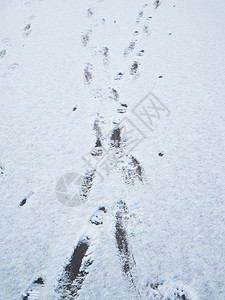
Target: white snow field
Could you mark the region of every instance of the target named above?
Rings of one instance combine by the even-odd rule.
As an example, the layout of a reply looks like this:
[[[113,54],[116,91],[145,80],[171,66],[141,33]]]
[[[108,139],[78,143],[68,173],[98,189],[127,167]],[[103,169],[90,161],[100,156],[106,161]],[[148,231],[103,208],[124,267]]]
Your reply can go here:
[[[62,299],[101,300],[143,299],[225,300],[225,295],[225,107],[225,1],[187,0],[113,0],[0,0],[0,226],[1,230],[0,281],[0,300]]]

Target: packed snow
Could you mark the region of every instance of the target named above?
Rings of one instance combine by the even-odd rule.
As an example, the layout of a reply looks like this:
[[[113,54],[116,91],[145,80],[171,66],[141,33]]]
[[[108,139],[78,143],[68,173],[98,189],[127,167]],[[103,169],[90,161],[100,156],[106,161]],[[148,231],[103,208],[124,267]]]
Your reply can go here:
[[[126,0],[0,0],[0,178],[1,274],[0,287],[2,300],[61,299],[102,300],[143,299],[225,300],[225,161],[224,157],[225,93],[225,5],[225,1],[163,0],[156,1]]]

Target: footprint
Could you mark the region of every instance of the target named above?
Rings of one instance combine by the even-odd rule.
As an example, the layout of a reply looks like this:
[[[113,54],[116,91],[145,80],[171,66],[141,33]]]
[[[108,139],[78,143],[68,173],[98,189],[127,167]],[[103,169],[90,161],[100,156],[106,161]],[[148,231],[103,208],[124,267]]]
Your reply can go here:
[[[192,297],[190,297],[188,292],[184,290],[177,287],[172,288],[166,285],[168,284],[164,281],[160,281],[162,282],[151,283],[147,283],[146,288],[147,292],[146,295],[148,299],[161,299],[180,300],[191,300]]]
[[[118,101],[119,97],[119,94],[117,90],[113,88],[111,88],[110,94],[112,94],[108,97],[116,101]]]
[[[10,78],[15,70],[18,68],[19,64],[15,63],[12,64],[8,66],[8,70],[12,72],[8,72],[8,71],[3,74],[2,77],[5,78]]]
[[[89,17],[93,16],[93,11],[90,7],[87,11],[87,16]]]
[[[137,74],[140,63],[138,61],[134,61],[131,67],[130,71],[130,75],[136,75]]]
[[[4,175],[5,169],[4,165],[0,165],[0,175]]]
[[[43,296],[44,281],[42,277],[39,277],[39,278],[33,281],[33,282],[27,289],[23,295],[21,299],[22,300],[41,300]]]
[[[140,50],[139,53],[138,51],[136,55],[139,56],[143,56],[145,51],[144,50]]]
[[[28,17],[26,21],[24,22],[25,24],[29,23],[35,19],[37,18],[35,17],[37,16],[33,15],[29,17]]]
[[[90,244],[90,238],[86,236],[86,237],[80,240],[73,253],[68,264],[64,269],[62,276],[59,278],[57,287],[55,290],[59,295],[58,299],[62,300],[63,299],[72,300],[77,298],[87,275],[89,274],[88,269],[93,264],[93,260],[90,256],[89,250]]]
[[[160,5],[161,4],[159,0],[157,0],[154,2],[155,8],[156,10]]]
[[[109,48],[107,47],[103,47],[102,51],[101,52],[103,56],[103,63],[104,65],[108,65],[109,63]]]
[[[90,39],[90,36],[92,32],[91,28],[87,33],[83,33],[81,36],[82,45],[85,47],[86,47]]]
[[[0,51],[0,58],[3,58],[6,54],[6,49],[4,49]]]
[[[31,27],[31,23],[27,24],[24,28],[24,31],[28,31]]]
[[[11,77],[11,73],[9,72],[5,72],[4,74],[3,72],[2,78],[10,78]]]
[[[15,63],[11,64],[9,67],[8,65],[8,70],[13,71],[17,69],[19,65],[20,64]]]
[[[86,202],[89,195],[90,191],[92,187],[95,176],[96,171],[97,170],[93,169],[89,171],[87,171],[85,172],[84,179],[81,185],[80,192],[80,199],[82,203]]]
[[[84,78],[86,83],[89,84],[90,84],[93,78],[92,72],[93,70],[92,64],[90,64],[88,63],[84,69]]]
[[[138,160],[132,155],[130,155],[127,159],[127,163],[126,165],[122,167],[122,172],[125,183],[132,185],[134,185],[135,181],[135,179],[137,179],[141,182],[143,183],[144,181],[144,173],[143,168]]]
[[[19,206],[24,206],[29,198],[35,193],[33,191],[31,192],[21,201]]]
[[[11,47],[11,40],[9,38],[5,38],[3,39],[2,40],[2,45],[5,47]]]
[[[129,243],[128,236],[125,224],[129,219],[129,214],[128,209],[125,202],[121,200],[118,203],[118,209],[116,213],[115,235],[121,265],[122,265],[123,274],[125,277],[129,282],[130,286],[134,289],[135,293],[137,293],[137,299],[140,299],[140,293],[137,287],[135,281],[136,274],[135,266],[136,268],[136,263],[134,257],[131,250],[131,246]]]
[[[98,225],[102,225],[104,220],[104,214],[106,214],[107,210],[104,206],[103,206],[99,208],[92,216],[89,221],[91,224]]]
[[[124,54],[124,56],[127,56],[128,55],[134,50],[137,40],[134,40],[130,42],[129,46],[125,49]]]
[[[126,109],[124,108],[118,108],[117,111],[118,113],[122,113],[120,114],[126,113]]]
[[[138,15],[138,18],[136,19],[136,23],[140,23],[141,19],[143,16],[144,12],[142,11],[140,11]]]
[[[115,77],[114,79],[117,80],[121,80],[124,74],[125,73],[119,72]]]

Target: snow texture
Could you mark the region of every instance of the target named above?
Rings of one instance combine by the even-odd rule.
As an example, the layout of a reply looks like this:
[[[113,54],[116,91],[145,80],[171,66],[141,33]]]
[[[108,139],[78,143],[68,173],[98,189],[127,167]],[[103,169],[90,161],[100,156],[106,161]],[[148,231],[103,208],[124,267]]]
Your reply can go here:
[[[1,228],[0,287],[2,300],[33,299],[25,293],[35,284],[36,296],[45,300],[62,299],[100,300],[151,299],[225,300],[225,161],[224,156],[225,100],[225,43],[224,39],[225,17],[225,1],[163,0],[158,1],[122,0],[0,0],[0,224]],[[65,174],[80,174],[82,180],[80,185]],[[60,200],[55,190],[58,185],[61,189]],[[43,284],[34,283],[43,277]]]

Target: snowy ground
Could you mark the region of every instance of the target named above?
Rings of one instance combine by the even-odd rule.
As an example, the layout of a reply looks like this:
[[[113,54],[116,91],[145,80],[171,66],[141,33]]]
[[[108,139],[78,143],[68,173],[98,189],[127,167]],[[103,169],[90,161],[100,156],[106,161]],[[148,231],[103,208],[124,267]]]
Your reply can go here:
[[[225,116],[224,86],[225,80],[224,1],[164,0],[160,1],[120,0],[0,0],[0,161],[1,261],[0,300],[19,300],[31,283],[42,277],[45,284],[41,288],[43,299],[122,299],[180,299],[225,300],[225,205],[225,184],[224,136]],[[63,179],[70,183],[71,173],[79,174],[78,184],[70,187],[73,199],[63,198]],[[83,203],[77,206],[78,199]],[[84,161],[90,161],[89,167]]]

